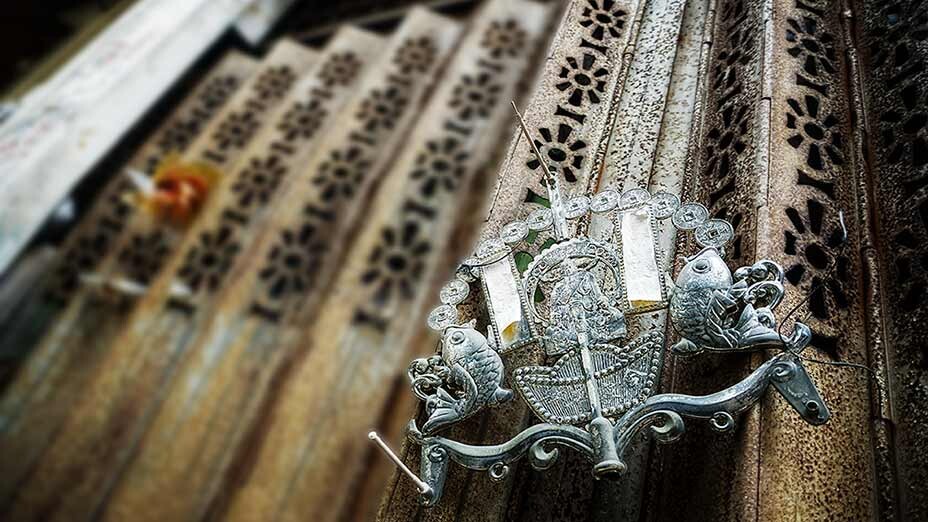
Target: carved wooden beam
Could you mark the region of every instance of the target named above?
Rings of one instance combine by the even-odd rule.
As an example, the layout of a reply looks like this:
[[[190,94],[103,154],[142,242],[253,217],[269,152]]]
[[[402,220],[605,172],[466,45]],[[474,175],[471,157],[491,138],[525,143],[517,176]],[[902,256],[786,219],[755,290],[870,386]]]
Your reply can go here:
[[[81,370],[93,366],[97,352],[79,348],[92,345],[97,335],[106,335],[100,326],[110,319],[115,326],[121,314],[113,314],[114,308],[89,297],[80,286],[81,271],[96,272],[105,258],[116,255],[114,245],[127,226],[135,207],[124,202],[123,195],[133,187],[124,176],[124,171],[130,169],[149,171],[169,152],[186,150],[201,130],[206,127],[258,67],[258,62],[235,52],[222,61],[193,90],[101,191],[92,207],[65,240],[55,260],[54,268],[35,286],[33,294],[4,330],[2,344],[30,352],[16,376],[6,389],[0,409],[3,420],[0,437],[5,472],[2,479],[3,502],[8,502],[17,483],[29,469],[83,386],[90,373]],[[74,320],[80,317],[86,305],[87,320]],[[83,304],[67,307],[72,300]],[[43,333],[46,340],[38,345]]]
[[[0,334],[0,345],[15,347],[21,353],[27,353],[67,306],[73,297],[81,291],[81,274],[97,272],[103,260],[110,254],[136,208],[125,200],[135,188],[126,174],[130,170],[151,174],[161,159],[170,153],[183,153],[257,67],[257,61],[233,51],[194,87],[183,103],[178,106],[127,161],[121,165],[95,197],[94,202],[64,239],[53,264],[32,289],[31,293],[4,322]]]
[[[27,426],[9,439],[10,443],[24,450],[15,464],[24,474],[12,479],[4,493],[5,509],[16,519],[66,517],[95,511],[105,494],[110,465],[115,466],[129,455],[125,452],[107,450],[119,446],[118,441],[132,441],[139,434],[130,427],[130,412],[143,413],[138,407],[146,389],[160,381],[157,373],[135,373],[145,361],[134,345],[110,345],[126,321],[124,295],[119,293],[116,299],[99,299],[97,289],[86,289],[71,301],[65,315],[48,335],[29,364],[43,369],[43,359],[53,361],[52,368],[65,378],[47,390],[39,409],[35,403],[24,421]],[[298,75],[318,59],[315,52],[291,42],[284,42],[277,45],[264,62],[190,146],[184,156],[210,162],[220,171],[227,168],[245,150],[261,124],[284,97]],[[134,275],[129,279],[153,278],[181,232],[166,226],[139,212],[133,215],[98,268],[99,275],[105,280],[124,275]],[[68,470],[82,470],[84,481],[66,480]],[[116,400],[108,391],[114,389],[127,391]],[[156,357],[150,364],[161,365],[171,361]],[[67,357],[55,360],[54,353],[68,353]],[[87,353],[95,355],[87,360],[80,357]],[[131,394],[130,389],[139,390],[140,395]],[[128,295],[130,303],[138,296]]]
[[[227,28],[250,2],[243,0],[149,0],[137,2],[47,81],[24,97],[18,110],[0,129],[0,147],[4,152],[0,162],[5,172],[0,195],[0,273],[4,272],[56,206],[90,168],[104,156],[181,75]]]
[[[421,113],[421,119],[402,151],[384,177],[366,221],[313,321],[297,321],[301,331],[290,340],[293,360],[269,416],[272,427],[268,430],[242,491],[233,499],[229,518],[247,520],[260,511],[276,511],[286,520],[335,520],[349,504],[352,492],[347,488],[318,486],[358,481],[366,468],[366,439],[351,436],[364,431],[372,416],[378,416],[388,398],[381,393],[403,372],[407,344],[422,324],[408,320],[425,312],[426,288],[431,287],[445,249],[459,250],[450,236],[457,217],[468,210],[460,204],[469,199],[464,191],[492,155],[511,114],[510,103],[520,79],[531,62],[533,43],[542,40],[549,9],[533,2],[489,1],[475,16],[454,58],[448,64],[441,84]]]

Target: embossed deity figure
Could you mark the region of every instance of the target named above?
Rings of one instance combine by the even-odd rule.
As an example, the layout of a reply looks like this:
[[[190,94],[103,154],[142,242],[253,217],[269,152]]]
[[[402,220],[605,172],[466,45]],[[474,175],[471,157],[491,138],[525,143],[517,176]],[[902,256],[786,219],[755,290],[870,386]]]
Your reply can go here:
[[[578,268],[573,260],[568,258],[563,262],[567,274],[554,285],[549,313],[551,323],[546,334],[554,341],[547,343],[547,350],[550,355],[563,354],[569,347],[578,345],[578,331],[586,330],[591,344],[605,343],[626,337],[625,315],[618,309],[603,291],[591,269],[582,270]],[[581,325],[577,321],[584,321],[587,325]]]

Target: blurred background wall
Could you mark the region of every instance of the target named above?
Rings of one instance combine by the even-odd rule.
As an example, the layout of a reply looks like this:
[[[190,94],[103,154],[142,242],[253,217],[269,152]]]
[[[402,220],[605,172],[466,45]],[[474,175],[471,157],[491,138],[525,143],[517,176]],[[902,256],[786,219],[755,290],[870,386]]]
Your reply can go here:
[[[0,513],[3,520],[685,520],[928,520],[925,412],[928,132],[925,92],[927,3],[916,0],[516,0],[280,2],[143,0],[16,5],[2,18],[4,122],[0,132]],[[736,226],[730,266],[771,258],[786,267],[791,306],[814,331],[811,358],[867,365],[870,370],[809,365],[834,417],[820,429],[800,424],[775,396],[743,416],[730,434],[696,426],[672,447],[637,447],[629,476],[615,483],[593,481],[585,462],[566,451],[546,474],[518,465],[503,481],[453,467],[442,503],[431,510],[418,507],[414,488],[367,441],[366,432],[377,428],[416,470],[417,448],[403,445],[405,423],[418,412],[404,372],[410,358],[435,351],[436,338],[423,327],[440,288],[477,241],[546,204],[538,163],[516,132],[510,100],[522,107],[537,143],[559,174],[568,195],[591,195],[604,188],[665,190],[701,203]],[[742,379],[761,356],[710,356],[683,362],[668,354],[662,365],[662,391],[705,394]],[[456,426],[453,437],[470,442],[500,443],[533,421],[515,402]],[[669,260],[696,247],[662,229],[660,242]],[[530,258],[549,244],[541,236],[517,247]],[[644,318],[649,328],[667,329],[664,315]]]

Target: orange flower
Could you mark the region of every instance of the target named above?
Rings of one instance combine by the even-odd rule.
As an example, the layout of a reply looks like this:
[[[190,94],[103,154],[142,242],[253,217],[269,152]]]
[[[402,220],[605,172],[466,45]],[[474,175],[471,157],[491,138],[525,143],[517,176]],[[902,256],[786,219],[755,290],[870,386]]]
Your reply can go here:
[[[182,162],[178,156],[172,155],[164,158],[159,164],[152,176],[152,186],[149,191],[135,193],[134,198],[135,204],[157,218],[173,225],[186,225],[194,218],[205,202],[211,188],[219,178],[219,172],[207,164]]]

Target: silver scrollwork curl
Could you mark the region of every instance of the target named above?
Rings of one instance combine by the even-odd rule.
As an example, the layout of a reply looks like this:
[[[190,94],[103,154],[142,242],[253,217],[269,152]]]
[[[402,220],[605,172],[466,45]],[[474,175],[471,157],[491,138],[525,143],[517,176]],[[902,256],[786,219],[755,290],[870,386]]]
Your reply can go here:
[[[443,364],[440,357],[436,355],[426,358],[419,358],[412,361],[407,370],[407,376],[410,382],[411,388],[416,397],[423,401],[425,401],[435,393],[447,377],[449,373],[447,368]]]
[[[429,449],[428,456],[429,460],[436,463],[445,461],[448,457],[448,453],[446,449],[442,447],[438,446],[434,446]]]
[[[490,466],[488,471],[489,477],[493,480],[497,482],[504,480],[509,473],[510,467],[503,462],[497,462]]]
[[[532,445],[529,449],[528,454],[529,461],[533,468],[537,470],[545,470],[550,468],[555,462],[559,454],[559,450],[554,447],[546,449],[544,440],[539,440]]]
[[[735,421],[732,415],[725,411],[718,411],[712,415],[709,421],[711,427],[718,432],[724,432],[731,431],[735,425]]]
[[[663,443],[669,443],[677,440],[685,433],[685,424],[681,415],[675,411],[669,410],[657,410],[650,414],[653,418],[650,429],[652,437],[657,441]]]
[[[786,382],[790,380],[797,371],[795,364],[791,361],[781,361],[773,366],[772,373],[772,379],[777,382]]]

